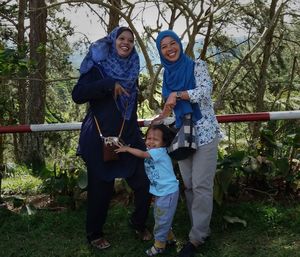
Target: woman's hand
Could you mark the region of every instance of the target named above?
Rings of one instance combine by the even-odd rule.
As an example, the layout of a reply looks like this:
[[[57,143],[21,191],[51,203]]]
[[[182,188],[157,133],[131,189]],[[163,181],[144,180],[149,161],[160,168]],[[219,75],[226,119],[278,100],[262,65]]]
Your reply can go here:
[[[177,99],[176,94],[176,92],[171,92],[173,93],[170,93],[165,104],[164,108],[165,108],[170,111],[172,111],[176,104]]]
[[[158,125],[163,123],[165,118],[166,118],[162,113],[156,116],[156,117],[152,119],[151,124],[152,125]]]
[[[171,113],[176,104],[176,92],[172,92],[167,99],[166,103],[165,104],[162,113],[161,113],[156,117],[152,120],[151,125],[153,125],[162,124],[164,119],[168,117]]]
[[[168,97],[163,109],[162,113],[160,115],[164,118],[169,117],[172,112],[172,111],[176,105],[176,92],[172,92]]]
[[[123,94],[126,94],[124,95],[129,96],[129,94],[117,81],[115,84],[114,93],[114,97],[115,99],[119,96]]]

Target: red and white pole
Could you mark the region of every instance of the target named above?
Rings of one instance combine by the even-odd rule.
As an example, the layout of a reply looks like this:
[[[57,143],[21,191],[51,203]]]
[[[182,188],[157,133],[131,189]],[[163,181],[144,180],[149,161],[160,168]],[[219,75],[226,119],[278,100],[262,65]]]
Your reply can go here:
[[[290,111],[268,112],[248,113],[240,114],[236,114],[216,115],[217,119],[219,123],[240,122],[265,121],[276,120],[281,120],[300,119],[300,110],[295,111]],[[7,133],[20,133],[37,132],[56,131],[79,130],[81,129],[81,122],[74,122],[72,123],[66,123],[44,124],[20,125],[0,126],[0,134]],[[139,119],[138,123],[140,127],[148,127],[151,123],[151,119]],[[174,122],[174,118],[169,118],[165,119],[164,124],[168,125]]]
[[[21,125],[0,126],[0,134],[3,133],[20,133],[37,132],[56,131],[78,130],[82,129],[81,128],[81,122],[75,122],[73,123],[65,123],[45,124]]]
[[[233,122],[239,122],[256,121],[260,121],[281,120],[300,119],[300,110],[296,110],[298,111],[288,111],[268,112],[263,112],[239,114],[218,115],[217,116],[218,122],[222,123]]]

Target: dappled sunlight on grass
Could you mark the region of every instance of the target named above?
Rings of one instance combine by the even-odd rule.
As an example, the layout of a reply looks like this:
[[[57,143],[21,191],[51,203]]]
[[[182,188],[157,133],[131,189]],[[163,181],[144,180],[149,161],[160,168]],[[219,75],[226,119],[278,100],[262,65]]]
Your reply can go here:
[[[41,179],[28,174],[20,174],[20,175],[13,177],[9,177],[2,180],[2,194],[6,195],[13,194],[34,194],[38,193],[41,189],[43,182]]]
[[[293,251],[291,252],[298,250],[299,252],[300,248],[300,241],[293,240],[293,236],[296,240],[297,236],[298,235],[293,234],[289,234],[287,235],[282,235],[278,238],[274,239],[268,247],[277,249],[276,248],[281,251],[283,251],[283,249],[286,251]]]

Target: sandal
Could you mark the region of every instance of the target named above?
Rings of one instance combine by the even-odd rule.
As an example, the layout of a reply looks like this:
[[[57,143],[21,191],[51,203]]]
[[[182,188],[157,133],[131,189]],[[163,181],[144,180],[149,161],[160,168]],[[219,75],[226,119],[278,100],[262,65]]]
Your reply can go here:
[[[171,229],[168,234],[167,240],[166,241],[166,245],[170,247],[173,246],[175,246],[177,243],[177,241],[174,233]]]
[[[95,249],[101,250],[105,249],[111,246],[110,243],[104,238],[102,237],[91,241],[90,244],[91,246],[97,248]]]
[[[152,235],[148,229],[146,227],[145,229],[141,231],[142,230],[135,230],[136,235],[143,241],[148,241],[152,239]]]
[[[135,226],[131,220],[132,219],[129,219],[129,223],[128,221],[130,227],[134,229],[135,233],[140,240],[144,241],[148,241],[152,239],[152,235],[147,228],[142,229],[138,229],[137,226]]]
[[[177,244],[177,240],[174,238],[175,239],[168,240],[166,241],[166,245],[170,247],[173,246],[175,246]]]
[[[163,253],[165,249],[163,248],[159,248],[153,245],[152,247],[145,251],[145,253],[149,256],[155,256],[155,255]]]

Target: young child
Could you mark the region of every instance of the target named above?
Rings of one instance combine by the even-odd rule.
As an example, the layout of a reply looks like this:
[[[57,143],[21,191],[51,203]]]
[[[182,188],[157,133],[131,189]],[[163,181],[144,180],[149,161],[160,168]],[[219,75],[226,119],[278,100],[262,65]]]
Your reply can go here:
[[[155,241],[153,246],[146,251],[147,256],[153,256],[164,252],[166,245],[175,243],[175,237],[172,231],[172,222],[176,210],[179,194],[179,183],[174,173],[171,159],[166,151],[172,140],[173,135],[169,128],[162,124],[150,126],[146,134],[146,141],[147,151],[143,151],[139,149],[121,145],[116,151],[118,153],[127,152],[144,159],[146,173],[150,181],[150,193],[154,195],[155,199],[154,204],[154,214],[155,224],[153,232]]]

